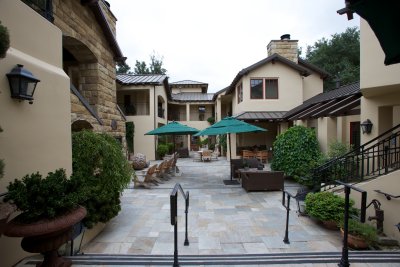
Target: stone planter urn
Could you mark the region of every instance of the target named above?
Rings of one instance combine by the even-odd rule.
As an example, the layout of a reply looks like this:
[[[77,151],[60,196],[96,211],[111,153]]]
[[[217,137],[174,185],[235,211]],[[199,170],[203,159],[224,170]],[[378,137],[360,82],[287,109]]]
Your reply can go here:
[[[84,207],[80,207],[75,210],[50,220],[44,219],[34,223],[28,224],[20,223],[18,220],[18,216],[6,224],[4,235],[11,237],[23,237],[21,244],[21,247],[26,251],[32,253],[40,253],[44,255],[44,261],[37,266],[44,267],[64,267],[71,266],[71,261],[70,261],[58,256],[58,248],[63,244],[70,240],[72,236],[73,225],[81,221],[86,216],[87,212]]]

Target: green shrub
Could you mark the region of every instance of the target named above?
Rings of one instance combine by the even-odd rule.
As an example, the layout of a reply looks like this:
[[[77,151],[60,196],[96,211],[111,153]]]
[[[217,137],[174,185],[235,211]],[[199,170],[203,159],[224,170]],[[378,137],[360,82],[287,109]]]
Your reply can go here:
[[[110,135],[94,133],[89,131],[73,132],[72,141],[73,171],[71,179],[77,191],[82,197],[82,205],[86,207],[88,213],[83,222],[89,228],[93,227],[96,223],[101,222],[105,223],[117,215],[121,208],[120,201],[120,196],[123,190],[130,181],[132,173],[132,169],[123,154],[121,144]]]
[[[174,143],[166,143],[166,144],[168,148],[168,154],[172,154],[174,149]]]
[[[331,192],[320,192],[316,193],[311,193],[307,194],[305,201],[306,209],[306,213],[312,217],[322,221],[333,221],[339,223],[344,215],[345,205],[345,199]],[[349,209],[350,214],[357,214],[356,209],[352,207],[354,205],[354,201],[350,199],[350,211]]]
[[[351,147],[352,146],[347,145],[336,140],[336,141],[331,142],[329,145],[328,153],[327,154],[328,158],[332,159],[335,158],[343,156],[345,154],[350,151]]]
[[[157,153],[160,158],[162,158],[168,153],[169,149],[168,145],[166,144],[161,144],[163,143],[159,144],[158,143],[157,149]]]
[[[9,33],[7,28],[1,24],[1,20],[0,22],[0,58],[4,58],[8,49],[9,49],[10,43]]]
[[[15,181],[10,183],[7,188],[8,192],[4,200],[15,204],[18,210],[23,212],[19,217],[20,222],[31,223],[43,219],[49,219],[54,218],[78,207],[81,197],[79,193],[75,189],[71,181],[67,179],[65,170],[59,169],[54,172],[50,172],[45,179],[38,173],[27,175],[20,180],[15,179]]]
[[[206,119],[208,120],[207,121],[212,125],[215,123],[215,118],[214,117],[210,117]]]
[[[133,122],[126,122],[126,134],[127,148],[130,153],[132,153],[134,150],[134,129],[135,127]]]
[[[218,142],[221,149],[222,150],[226,152],[227,150],[227,135],[225,134],[223,135],[219,135],[219,137]]]
[[[364,223],[361,223],[360,221],[352,219],[349,219],[348,224],[348,233],[354,236],[360,237],[364,239],[368,244],[372,244],[377,241],[378,237],[376,229],[372,226],[368,224]],[[342,220],[340,223],[340,227],[342,228],[344,227],[344,223]]]
[[[270,167],[274,170],[284,171],[285,175],[294,177],[297,181],[302,182],[301,178],[309,177],[312,169],[317,166],[321,158],[321,154],[318,141],[314,130],[312,129],[301,126],[294,126],[278,136],[273,145],[274,156]]]

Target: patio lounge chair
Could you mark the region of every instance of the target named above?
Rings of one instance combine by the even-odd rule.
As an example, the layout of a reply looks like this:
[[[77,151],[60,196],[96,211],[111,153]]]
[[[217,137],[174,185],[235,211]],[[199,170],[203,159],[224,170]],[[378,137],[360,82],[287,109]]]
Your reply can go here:
[[[142,175],[138,174],[135,174],[134,179],[134,187],[136,188],[140,187],[149,188],[152,186],[150,185],[158,185],[162,181],[153,176],[157,168],[157,164],[155,164],[147,169],[146,173]],[[143,181],[139,181],[139,180],[137,176],[144,176],[144,177]]]
[[[205,161],[211,161],[211,151],[209,150],[204,150],[202,154],[202,159],[203,163]]]
[[[193,157],[193,161],[202,161],[202,154],[200,152],[196,151],[195,153],[194,151]]]
[[[157,167],[157,163],[149,168],[148,169],[145,175],[144,181],[148,183],[152,183],[156,185],[157,185],[163,182],[155,176]]]

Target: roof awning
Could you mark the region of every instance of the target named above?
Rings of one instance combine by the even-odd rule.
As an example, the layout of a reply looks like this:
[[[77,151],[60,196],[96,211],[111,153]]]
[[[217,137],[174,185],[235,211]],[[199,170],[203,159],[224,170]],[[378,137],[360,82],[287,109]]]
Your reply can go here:
[[[302,120],[314,118],[327,117],[327,116],[332,117],[354,115],[360,115],[360,109],[354,110],[353,109],[360,105],[361,94],[355,94],[349,96],[338,98],[323,102],[313,104],[309,105],[306,109],[300,110],[287,119],[290,120]]]
[[[361,17],[366,20],[375,34],[385,54],[385,65],[400,63],[400,45],[399,47],[400,39],[400,18],[399,14],[400,6],[400,1],[365,0],[345,0],[346,7],[337,11],[340,14],[347,14],[349,19],[353,19],[352,12],[356,13]]]
[[[287,111],[262,111],[256,112],[251,111],[247,112],[244,112],[239,114],[235,116],[232,116],[239,120],[252,121],[267,121],[271,122],[278,121],[282,121],[283,117],[286,112]]]

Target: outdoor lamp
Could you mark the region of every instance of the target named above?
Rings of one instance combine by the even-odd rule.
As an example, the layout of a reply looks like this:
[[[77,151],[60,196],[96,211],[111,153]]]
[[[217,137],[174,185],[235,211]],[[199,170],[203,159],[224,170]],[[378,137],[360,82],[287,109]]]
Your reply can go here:
[[[11,93],[11,97],[22,100],[28,100],[29,104],[33,104],[33,96],[37,83],[41,81],[35,77],[31,72],[23,68],[23,65],[17,63],[17,66],[12,69],[11,72],[6,74],[9,81],[10,89]]]
[[[368,134],[371,133],[372,127],[373,126],[372,122],[368,119],[366,120],[362,123],[360,124],[363,134],[366,133]]]

